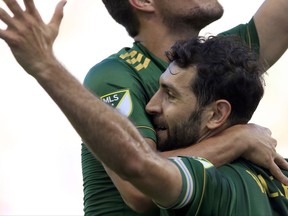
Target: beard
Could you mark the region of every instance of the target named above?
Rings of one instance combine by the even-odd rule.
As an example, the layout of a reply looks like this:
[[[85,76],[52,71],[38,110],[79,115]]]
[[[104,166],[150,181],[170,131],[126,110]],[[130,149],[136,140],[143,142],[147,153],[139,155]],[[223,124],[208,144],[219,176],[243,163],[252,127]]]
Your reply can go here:
[[[173,32],[178,33],[186,30],[187,32],[187,28],[190,28],[197,32],[201,31],[203,28],[215,21],[221,18],[224,12],[223,8],[218,2],[217,4],[209,5],[205,8],[195,7],[197,8],[192,8],[189,10],[183,10],[176,13],[174,13],[170,10],[163,8],[162,13],[163,23]]]
[[[160,151],[166,151],[173,150],[189,146],[196,143],[200,138],[200,133],[202,110],[198,109],[192,113],[188,119],[183,122],[176,124],[176,126],[168,130],[168,135],[166,140],[161,140],[159,137],[157,142],[162,144],[157,146]]]

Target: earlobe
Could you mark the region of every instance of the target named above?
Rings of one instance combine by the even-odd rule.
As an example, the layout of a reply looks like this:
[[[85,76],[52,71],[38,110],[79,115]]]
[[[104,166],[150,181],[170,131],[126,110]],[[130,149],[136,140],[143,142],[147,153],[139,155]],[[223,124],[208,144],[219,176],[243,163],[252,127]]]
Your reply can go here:
[[[129,1],[132,6],[133,7],[139,10],[149,12],[154,11],[154,7],[153,0],[129,0]]]
[[[231,112],[231,107],[230,103],[226,100],[218,100],[211,105],[211,110],[210,117],[207,123],[207,127],[210,129],[215,129],[220,127],[225,124]]]

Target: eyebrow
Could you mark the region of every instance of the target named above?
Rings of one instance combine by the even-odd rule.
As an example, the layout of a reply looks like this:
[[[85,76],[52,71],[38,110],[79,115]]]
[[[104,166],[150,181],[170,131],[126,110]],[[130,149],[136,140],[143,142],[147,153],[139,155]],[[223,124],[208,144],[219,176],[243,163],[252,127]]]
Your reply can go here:
[[[171,69],[169,64],[169,67],[166,69],[168,69],[170,74],[173,75],[177,75],[179,73],[174,73]]]
[[[173,92],[174,94],[179,95],[179,92],[172,83],[170,83],[164,82],[162,78],[161,80],[161,77],[160,78],[161,81],[162,79],[162,82],[160,82],[160,86],[165,89]]]

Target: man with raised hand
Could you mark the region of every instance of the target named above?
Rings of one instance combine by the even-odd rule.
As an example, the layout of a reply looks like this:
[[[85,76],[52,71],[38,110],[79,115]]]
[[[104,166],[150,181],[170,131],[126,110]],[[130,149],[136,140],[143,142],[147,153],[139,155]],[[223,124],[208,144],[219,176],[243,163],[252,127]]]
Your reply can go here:
[[[116,122],[123,123],[123,127],[119,128],[119,133],[123,133],[132,129],[131,135],[143,139],[136,130],[125,117],[121,116],[115,111],[104,104],[94,96],[83,88],[81,84],[63,68],[63,66],[58,62],[53,54],[52,46],[57,35],[63,14],[63,8],[65,1],[61,1],[58,5],[50,23],[44,24],[32,0],[24,0],[26,9],[24,12],[16,1],[12,1],[4,0],[14,16],[12,18],[5,10],[1,9],[0,14],[0,19],[6,23],[8,27],[6,30],[0,30],[0,37],[6,41],[10,47],[15,57],[25,70],[35,78],[60,107],[87,145],[91,151],[95,153],[95,149],[94,143],[97,138],[97,134],[107,130],[107,127],[99,128],[95,127],[103,122],[106,117],[105,112],[114,117]],[[275,158],[277,163],[285,167],[286,163],[277,153],[270,152],[268,161],[274,163]],[[126,135],[118,141],[120,142],[124,139],[128,141],[132,137]],[[114,130],[115,122],[111,122],[112,125],[105,125]],[[104,148],[108,140],[103,139],[103,146]],[[108,137],[113,141],[113,136],[109,133]],[[275,164],[267,166],[275,168]],[[263,157],[266,163],[268,158]],[[286,179],[281,176],[284,183]],[[93,131],[97,128],[98,132]],[[104,116],[99,119],[100,115]],[[109,162],[106,163],[110,166]]]

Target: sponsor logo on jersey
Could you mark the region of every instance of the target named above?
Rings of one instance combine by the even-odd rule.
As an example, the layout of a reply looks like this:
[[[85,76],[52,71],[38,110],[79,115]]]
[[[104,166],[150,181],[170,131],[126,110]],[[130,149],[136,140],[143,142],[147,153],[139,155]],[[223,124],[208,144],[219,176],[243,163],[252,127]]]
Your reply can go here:
[[[130,92],[129,90],[121,90],[116,92],[110,93],[101,97],[102,100],[106,103],[116,108],[119,112],[128,117],[131,114],[133,106],[132,107],[132,102]]]

